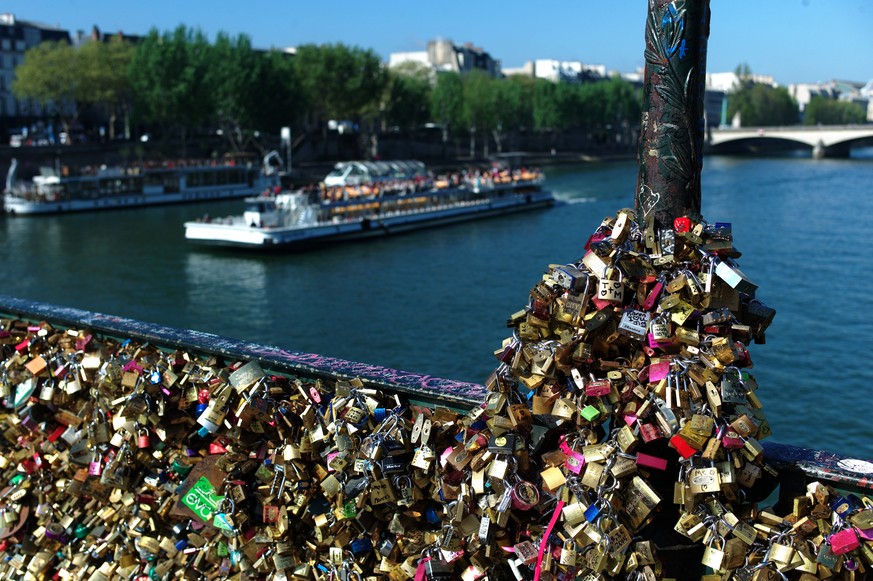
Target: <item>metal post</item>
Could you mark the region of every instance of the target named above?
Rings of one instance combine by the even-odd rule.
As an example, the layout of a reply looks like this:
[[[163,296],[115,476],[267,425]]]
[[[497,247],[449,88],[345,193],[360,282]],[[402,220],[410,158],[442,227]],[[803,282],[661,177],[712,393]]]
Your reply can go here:
[[[672,227],[674,217],[699,215],[701,208],[700,174],[702,167],[702,150],[704,139],[704,104],[706,69],[706,52],[710,19],[709,0],[649,0],[646,34],[643,110],[638,158],[639,171],[635,199],[635,206],[641,221],[653,214],[656,228]]]

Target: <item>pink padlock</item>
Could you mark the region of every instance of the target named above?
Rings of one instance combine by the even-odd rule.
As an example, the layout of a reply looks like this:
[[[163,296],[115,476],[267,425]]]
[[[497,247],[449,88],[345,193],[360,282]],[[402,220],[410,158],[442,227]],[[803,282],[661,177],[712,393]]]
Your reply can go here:
[[[833,555],[842,555],[860,547],[860,540],[857,535],[856,531],[853,527],[836,532],[829,537],[829,541]]]
[[[102,472],[102,454],[96,454],[96,460],[92,460],[89,464],[88,470],[88,474],[92,476],[100,476]]]
[[[566,454],[565,465],[566,469],[576,474],[580,474],[586,463],[586,461],[583,454],[572,450]]]
[[[611,391],[611,383],[609,379],[600,379],[598,380],[592,379],[585,385],[586,396],[591,397],[596,397],[608,395]]]
[[[744,441],[737,432],[732,429],[727,429],[722,437],[722,444],[725,449],[736,449],[744,447]]]
[[[655,339],[653,333],[648,333],[647,338],[648,346],[652,349],[669,347],[675,345],[675,341],[673,339],[661,340],[660,341]]]
[[[605,300],[596,298],[592,298],[590,302],[597,307],[597,310],[602,310],[605,308],[614,306],[612,302]]]
[[[666,470],[668,463],[666,459],[661,458],[643,453],[637,453],[636,464],[639,466],[643,466],[659,470]]]
[[[649,365],[648,370],[648,380],[651,384],[659,381],[668,375],[670,371],[671,362],[669,360],[665,360]]]

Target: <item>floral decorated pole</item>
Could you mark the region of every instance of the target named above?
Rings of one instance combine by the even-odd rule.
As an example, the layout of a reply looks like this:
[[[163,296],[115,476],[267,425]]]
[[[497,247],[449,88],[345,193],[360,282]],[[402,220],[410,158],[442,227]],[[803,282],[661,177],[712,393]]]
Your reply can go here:
[[[706,71],[706,52],[710,21],[709,0],[649,0],[646,34],[643,110],[639,148],[639,171],[634,205],[642,221],[653,217],[655,229],[670,228],[675,217],[699,215],[701,207],[700,178],[704,137],[704,102]]]

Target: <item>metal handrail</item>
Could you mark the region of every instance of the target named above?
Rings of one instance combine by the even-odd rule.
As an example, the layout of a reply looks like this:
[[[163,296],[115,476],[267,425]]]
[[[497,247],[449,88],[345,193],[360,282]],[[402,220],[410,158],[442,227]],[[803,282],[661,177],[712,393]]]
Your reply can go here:
[[[484,401],[487,390],[481,385],[314,354],[294,351],[194,330],[188,330],[68,307],[0,295],[0,318],[12,318],[30,321],[45,321],[56,327],[82,329],[107,336],[136,339],[166,350],[181,350],[226,357],[235,360],[256,360],[269,372],[314,379],[360,379],[372,387],[406,395],[411,402],[424,405],[449,407],[462,410],[469,409]],[[765,456],[768,463],[780,472],[781,497],[800,491],[806,481],[823,481],[843,489],[873,494],[873,461],[857,458],[849,455],[773,442],[764,442]]]

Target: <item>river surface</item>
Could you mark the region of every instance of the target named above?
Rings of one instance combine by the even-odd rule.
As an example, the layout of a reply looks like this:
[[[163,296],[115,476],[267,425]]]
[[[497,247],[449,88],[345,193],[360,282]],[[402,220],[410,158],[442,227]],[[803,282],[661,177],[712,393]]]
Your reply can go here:
[[[637,163],[629,161],[547,169],[547,183],[565,204],[549,209],[296,254],[267,255],[238,251],[201,250],[184,242],[182,222],[206,214],[222,216],[241,212],[241,201],[33,218],[0,216],[1,294],[208,332],[246,340],[438,376],[482,383],[496,363],[492,353],[507,335],[506,318],[526,305],[529,291],[550,263],[566,263],[582,257],[584,242],[604,217],[632,204]],[[703,216],[710,222],[733,222],[734,244],[744,255],[738,262],[747,276],[759,285],[758,297],[778,311],[764,345],[750,346],[761,398],[777,441],[873,458],[873,360],[867,340],[873,337],[873,260],[871,246],[873,210],[873,150],[865,149],[844,160],[813,160],[806,157],[708,157],[703,170]]]

